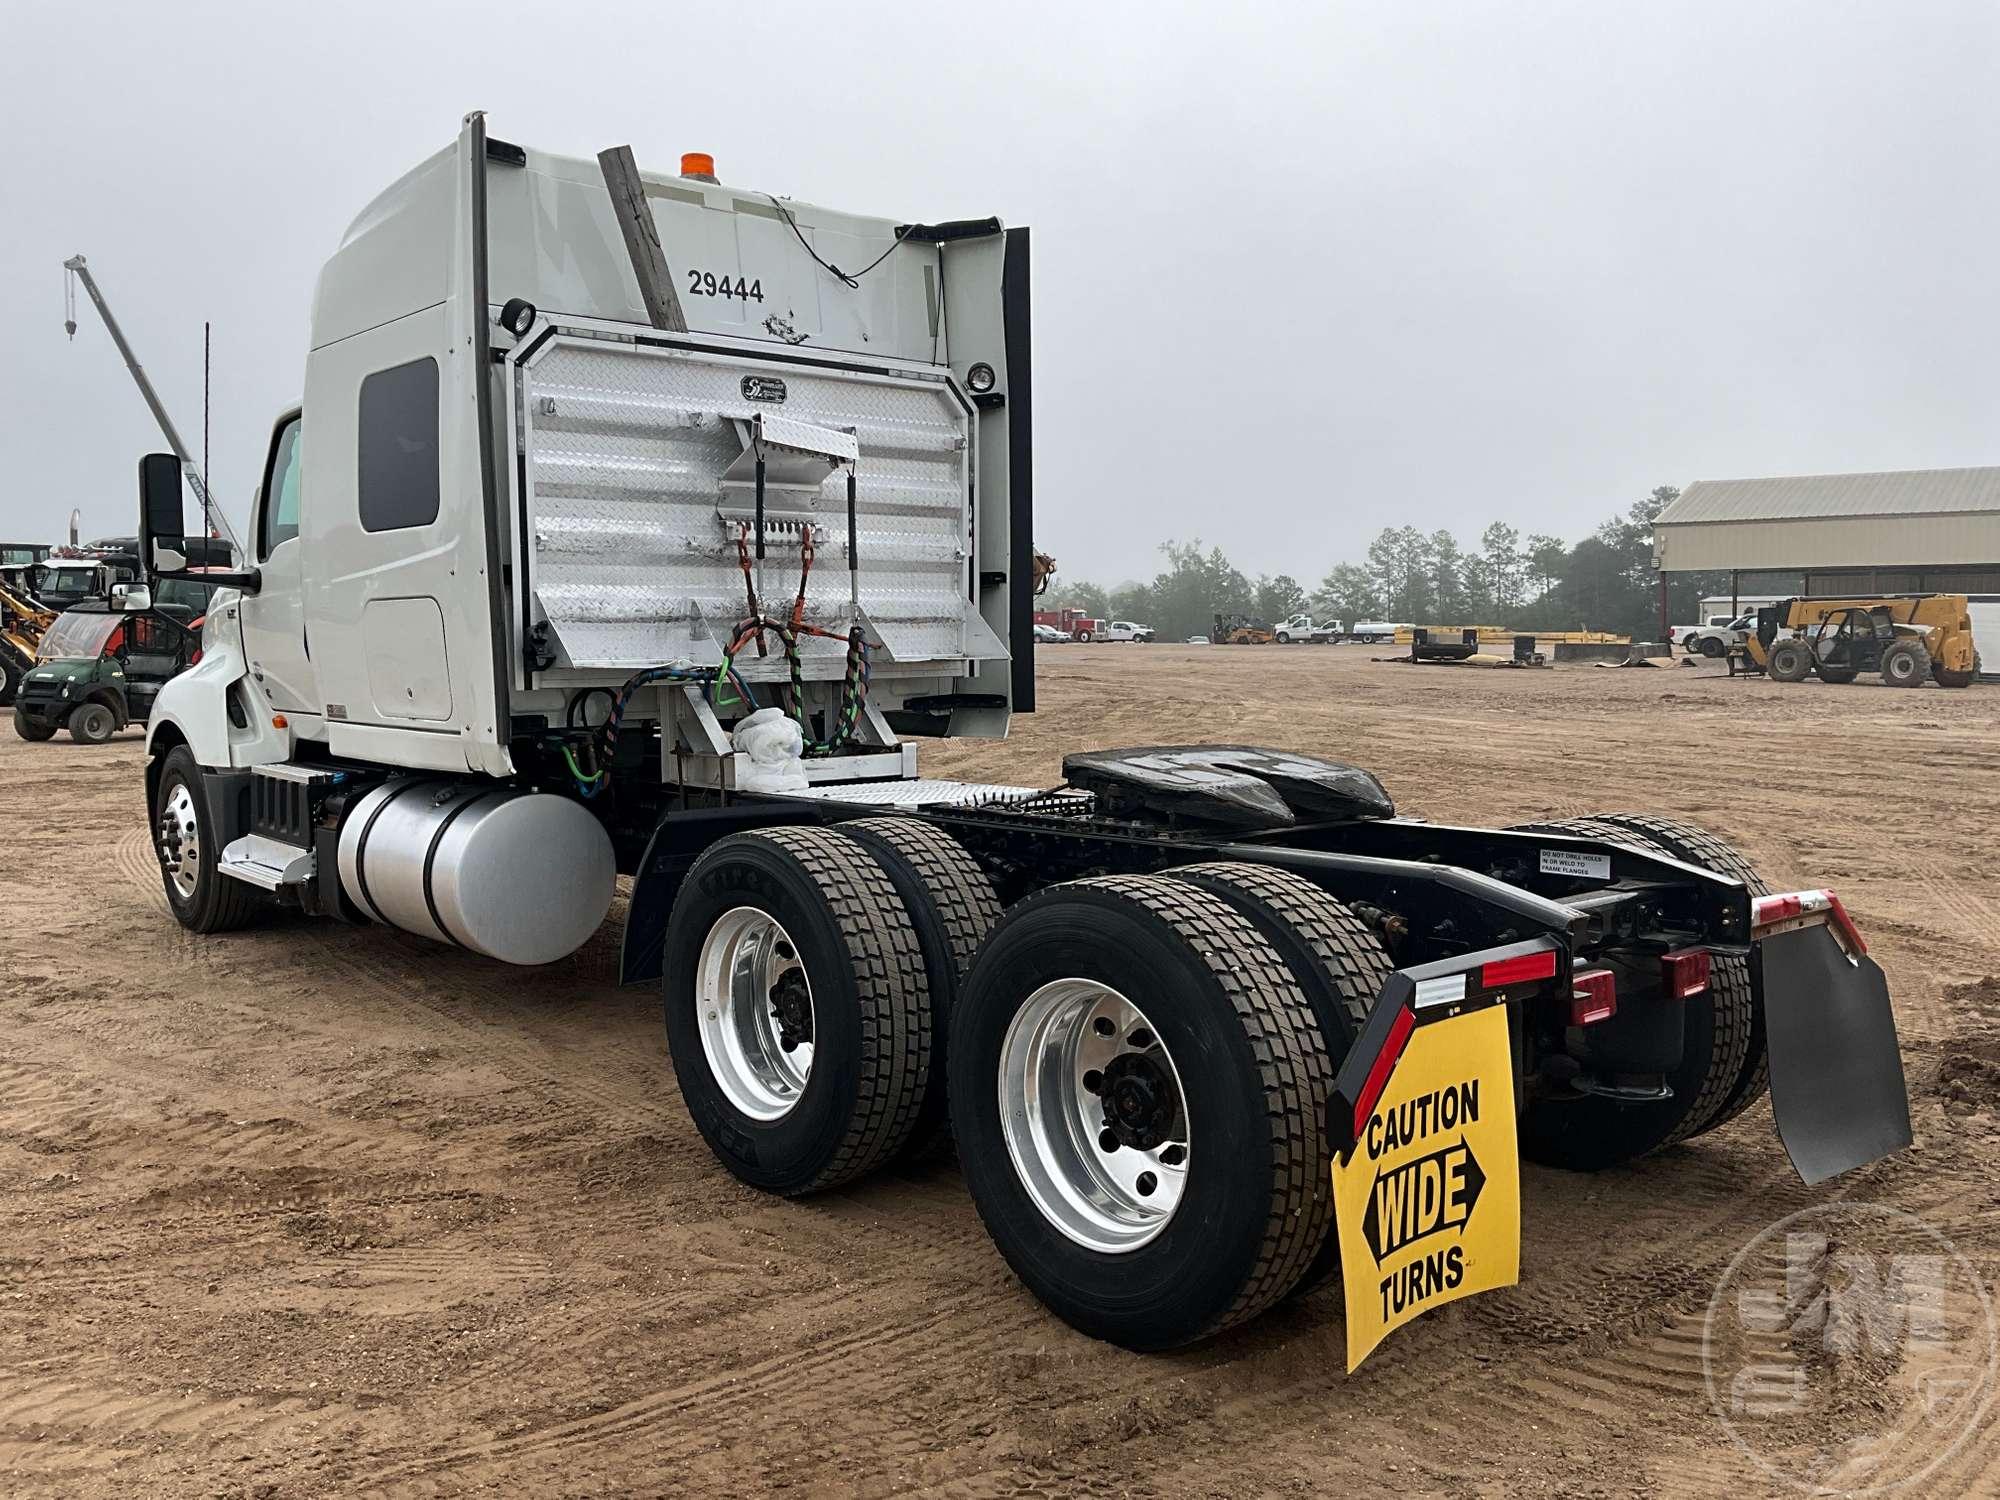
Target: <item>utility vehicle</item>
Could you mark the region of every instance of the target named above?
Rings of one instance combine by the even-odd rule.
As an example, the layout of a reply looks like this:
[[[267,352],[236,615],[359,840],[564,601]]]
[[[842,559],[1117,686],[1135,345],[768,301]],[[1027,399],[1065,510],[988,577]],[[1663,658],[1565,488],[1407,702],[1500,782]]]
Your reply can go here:
[[[1401,815],[1370,772],[1322,757],[1220,743],[1074,753],[1054,790],[925,778],[916,766],[923,736],[999,736],[1034,704],[1029,231],[988,218],[922,223],[842,213],[720,182],[707,156],[643,173],[624,147],[581,160],[502,143],[480,117],[363,210],[319,277],[301,403],[276,417],[246,555],[208,611],[199,663],[162,689],[148,729],[147,801],[170,909],[186,928],[217,933],[275,907],[320,920],[388,924],[512,964],[543,964],[577,949],[606,918],[618,874],[631,876],[622,978],[659,987],[680,1099],[724,1168],[770,1193],[803,1194],[854,1182],[951,1128],[977,1210],[1019,1278],[1076,1327],[1142,1350],[1200,1339],[1327,1281],[1343,1263],[1351,1316],[1383,1327],[1509,1275],[1518,1243],[1517,1150],[1569,1168],[1601,1168],[1712,1131],[1770,1094],[1792,1159],[1814,1181],[1908,1142],[1907,1106],[1884,979],[1827,893],[1771,894],[1731,848],[1683,822],[1630,813],[1509,830],[1435,825]],[[147,557],[168,577],[185,561],[181,462],[159,453],[140,463]],[[1227,739],[1230,703],[1183,733]],[[804,753],[769,755],[788,718]]]
[[[45,741],[64,729],[79,744],[101,744],[131,723],[145,723],[162,686],[199,656],[199,636],[190,624],[154,607],[149,590],[143,585],[113,584],[111,600],[92,608],[76,608],[59,615],[40,639],[35,663],[22,679],[12,705],[14,729],[23,740]]]

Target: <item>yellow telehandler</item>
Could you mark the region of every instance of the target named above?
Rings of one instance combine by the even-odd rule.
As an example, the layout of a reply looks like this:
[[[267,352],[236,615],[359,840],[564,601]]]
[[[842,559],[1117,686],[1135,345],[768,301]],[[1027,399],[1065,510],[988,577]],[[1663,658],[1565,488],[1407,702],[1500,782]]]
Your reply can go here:
[[[1973,683],[1979,668],[1966,597],[1949,593],[1841,597],[1795,597],[1758,610],[1758,623],[1739,649],[1747,664],[1766,673],[1773,681],[1798,682],[1815,673],[1829,683],[1846,684],[1864,671],[1875,671],[1891,687],[1917,687],[1932,679],[1942,687],[1961,688]]]

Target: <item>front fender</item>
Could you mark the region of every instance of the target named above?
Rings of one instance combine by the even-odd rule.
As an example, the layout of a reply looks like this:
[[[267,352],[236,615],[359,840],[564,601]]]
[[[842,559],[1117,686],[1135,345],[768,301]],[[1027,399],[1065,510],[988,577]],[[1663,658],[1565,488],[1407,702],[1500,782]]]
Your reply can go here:
[[[161,735],[171,726],[170,742],[186,742],[199,765],[210,769],[239,768],[287,760],[290,740],[256,713],[252,694],[238,694],[239,726],[230,719],[230,692],[247,673],[236,603],[232,600],[211,610],[203,631],[201,660],[164,684],[155,698],[145,731],[148,756],[155,756]]]

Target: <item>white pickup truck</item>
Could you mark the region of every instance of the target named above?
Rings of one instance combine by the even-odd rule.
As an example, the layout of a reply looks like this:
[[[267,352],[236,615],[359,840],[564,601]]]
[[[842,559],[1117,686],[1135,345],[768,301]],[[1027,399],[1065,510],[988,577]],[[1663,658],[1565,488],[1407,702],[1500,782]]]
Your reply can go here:
[[[1723,615],[1709,615],[1703,625],[1694,627],[1676,627],[1673,638],[1687,654],[1721,658],[1750,631],[1756,628],[1756,613],[1752,610],[1735,616]]]
[[[1280,622],[1273,628],[1274,640],[1279,644],[1305,643],[1326,644],[1338,639],[1340,632],[1340,621],[1315,622],[1309,614],[1295,614]]]
[[[1096,637],[1102,642],[1151,643],[1157,634],[1153,626],[1125,620],[1114,620],[1103,623]]]

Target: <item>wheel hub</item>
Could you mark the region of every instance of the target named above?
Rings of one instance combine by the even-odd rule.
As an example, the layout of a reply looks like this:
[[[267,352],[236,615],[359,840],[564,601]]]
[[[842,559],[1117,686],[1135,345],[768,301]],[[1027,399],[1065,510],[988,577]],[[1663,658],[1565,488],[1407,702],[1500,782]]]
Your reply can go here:
[[[1173,1219],[1184,1192],[1190,1167],[1191,1134],[1183,1088],[1173,1058],[1141,1008],[1101,981],[1079,977],[1053,980],[1025,998],[1003,1037],[997,1081],[1002,1132],[1022,1186],[1051,1225],[1071,1240],[1103,1254],[1127,1254],[1153,1241]]]
[[[185,784],[176,781],[163,797],[156,832],[156,849],[164,872],[179,897],[185,900],[193,898],[199,878],[200,846],[199,825],[191,793]]]
[[[768,993],[779,1027],[779,1044],[785,1052],[794,1052],[799,1045],[812,1041],[813,1020],[809,990],[802,969],[789,969],[782,974]]]
[[[1153,1054],[1128,1052],[1118,1055],[1103,1071],[1104,1123],[1121,1146],[1149,1152],[1167,1140],[1178,1113],[1178,1092]]]

